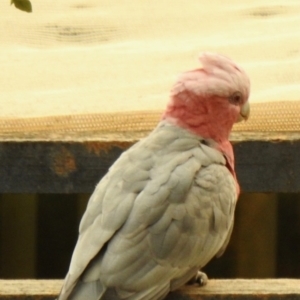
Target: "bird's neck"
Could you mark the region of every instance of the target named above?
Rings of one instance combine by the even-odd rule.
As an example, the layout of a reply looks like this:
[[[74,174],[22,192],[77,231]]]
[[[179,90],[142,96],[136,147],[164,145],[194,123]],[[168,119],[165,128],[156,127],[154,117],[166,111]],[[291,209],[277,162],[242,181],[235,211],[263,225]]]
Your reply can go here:
[[[164,113],[162,118],[170,122],[186,129],[203,138],[212,139],[218,143],[222,143],[228,141],[233,124],[236,118],[231,110],[223,106],[221,100],[219,105],[213,105],[211,101],[206,101],[200,105],[192,105],[192,103],[176,103],[176,101],[171,101]]]
[[[191,105],[187,106],[170,103],[167,108],[162,117],[162,119],[167,121],[175,125],[182,127],[204,139],[214,140],[216,143],[214,147],[222,153],[226,159],[227,167],[236,180],[236,177],[234,163],[234,157],[232,145],[229,141],[229,136],[233,125],[236,118],[231,111],[226,111],[224,107],[219,110],[212,108],[208,105],[204,106],[191,107]],[[237,191],[239,194],[239,187],[237,183]]]

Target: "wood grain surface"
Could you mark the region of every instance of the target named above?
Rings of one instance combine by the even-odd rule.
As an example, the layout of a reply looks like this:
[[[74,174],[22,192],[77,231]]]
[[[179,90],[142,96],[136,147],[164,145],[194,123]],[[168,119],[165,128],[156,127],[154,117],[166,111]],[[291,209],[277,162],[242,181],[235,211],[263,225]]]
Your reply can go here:
[[[99,181],[106,173],[108,169],[124,150],[133,143],[116,141],[106,142],[91,141],[81,142],[32,142],[0,142],[0,193],[91,193]],[[251,141],[235,142],[234,146],[236,170],[240,185],[243,192],[300,192],[300,155],[300,140],[294,141]]]
[[[294,299],[292,300],[300,299],[300,281],[295,279],[276,279],[254,280],[248,280],[239,279],[235,280],[210,280],[207,286],[203,287],[191,286],[187,286],[177,291],[170,294],[166,299],[170,300],[174,299],[186,300],[191,299],[195,300],[210,299],[243,299],[247,300],[258,299]],[[62,280],[0,280],[0,299],[11,300],[19,299],[20,300],[54,300],[58,294],[62,284]]]

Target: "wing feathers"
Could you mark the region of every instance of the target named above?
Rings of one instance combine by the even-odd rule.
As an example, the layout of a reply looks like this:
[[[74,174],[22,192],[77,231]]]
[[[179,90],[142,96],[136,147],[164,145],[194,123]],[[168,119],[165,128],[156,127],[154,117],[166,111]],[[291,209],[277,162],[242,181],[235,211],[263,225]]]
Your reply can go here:
[[[198,137],[182,129],[163,121],[148,137],[135,145],[119,158],[105,177],[101,180],[91,198],[80,225],[80,235],[72,259],[69,272],[59,300],[65,300],[73,289],[72,299],[80,299],[82,293],[89,296],[91,300],[97,300],[104,293],[104,300],[112,293],[114,299],[140,300],[162,299],[170,289],[170,283],[173,278],[172,289],[192,277],[197,269],[207,263],[219,250],[225,242],[230,225],[233,221],[233,213],[237,195],[234,179],[226,167],[226,160],[220,152],[202,143]]]

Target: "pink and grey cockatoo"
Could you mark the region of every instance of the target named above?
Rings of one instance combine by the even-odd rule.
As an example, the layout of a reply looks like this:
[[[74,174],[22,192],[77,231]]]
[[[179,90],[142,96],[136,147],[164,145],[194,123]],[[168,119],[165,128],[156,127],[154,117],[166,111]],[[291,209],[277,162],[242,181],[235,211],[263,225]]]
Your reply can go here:
[[[69,270],[58,300],[96,300],[100,299],[153,300],[163,299],[167,294],[183,285],[196,275],[198,270],[224,251],[230,237],[234,220],[234,212],[239,192],[239,188],[234,169],[234,157],[232,147],[228,139],[234,123],[248,118],[249,112],[248,100],[250,85],[249,78],[243,70],[228,58],[217,54],[205,53],[200,56],[201,68],[186,72],[180,75],[171,92],[170,100],[159,124],[148,136],[137,143],[121,155],[97,186],[89,201],[86,211],[81,221],[78,240],[73,254]]]

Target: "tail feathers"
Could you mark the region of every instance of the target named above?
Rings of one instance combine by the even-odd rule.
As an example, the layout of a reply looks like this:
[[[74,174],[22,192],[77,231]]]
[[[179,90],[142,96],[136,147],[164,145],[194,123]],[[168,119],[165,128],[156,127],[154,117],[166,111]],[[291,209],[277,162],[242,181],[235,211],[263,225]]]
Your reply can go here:
[[[116,289],[112,288],[107,288],[102,284],[100,280],[86,282],[82,281],[78,281],[76,285],[70,295],[65,299],[70,300],[161,300],[166,297],[170,290],[170,285],[169,283],[162,285],[155,286],[143,291],[139,292],[129,292],[120,290],[116,291]]]
[[[119,300],[123,299],[119,296],[114,288],[110,288],[106,290],[101,299],[102,300]]]
[[[170,291],[170,286],[168,283],[168,285],[157,287],[156,288],[152,293],[147,296],[147,299],[150,300],[161,300],[165,298],[168,294]]]
[[[113,288],[107,289],[103,296],[100,300],[159,300],[164,299],[169,292],[170,290],[170,286],[168,282],[167,284],[155,286],[143,291],[139,292],[129,292],[121,290],[117,290],[117,291]]]
[[[99,279],[98,280],[87,282],[81,281],[79,280],[73,290],[69,297],[66,299],[71,300],[98,300],[102,297],[106,290],[106,289]]]

